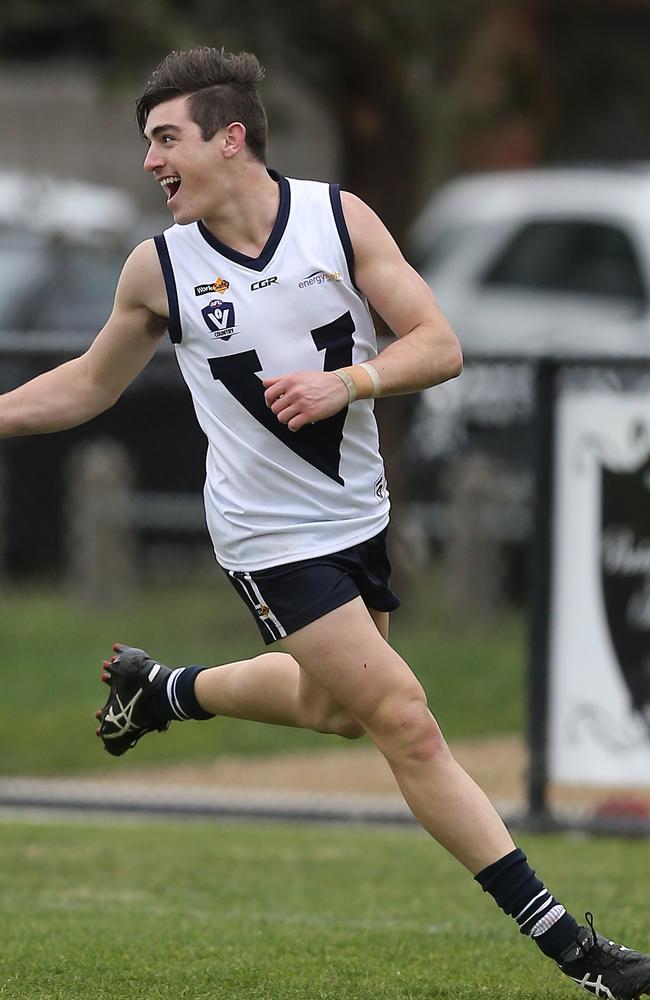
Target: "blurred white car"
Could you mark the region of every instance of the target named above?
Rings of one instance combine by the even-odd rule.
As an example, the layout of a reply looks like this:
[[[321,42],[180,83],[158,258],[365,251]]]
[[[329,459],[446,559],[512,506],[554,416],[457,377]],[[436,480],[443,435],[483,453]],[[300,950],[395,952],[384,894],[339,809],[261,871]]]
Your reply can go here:
[[[420,271],[456,329],[466,353],[494,357],[556,355],[614,355],[650,357],[650,163],[608,168],[556,168],[483,174],[453,181],[439,190],[425,208],[413,230],[413,244]]]
[[[19,171],[0,170],[0,179],[3,195],[0,211],[0,227],[15,228],[84,241],[123,233],[136,225],[137,209],[133,198],[126,192],[118,188],[44,174],[30,174]]]
[[[598,357],[650,359],[650,163],[608,167],[574,167],[488,173],[458,179],[443,186],[425,207],[411,233],[414,260],[458,334],[467,361],[462,377],[420,394],[408,441],[414,511],[430,538],[441,540],[447,531],[450,494],[444,488],[450,462],[479,454],[487,459],[499,488],[491,520],[493,536],[506,543],[521,544],[529,534],[532,489],[531,442],[534,390],[532,362],[541,357],[587,358]]]

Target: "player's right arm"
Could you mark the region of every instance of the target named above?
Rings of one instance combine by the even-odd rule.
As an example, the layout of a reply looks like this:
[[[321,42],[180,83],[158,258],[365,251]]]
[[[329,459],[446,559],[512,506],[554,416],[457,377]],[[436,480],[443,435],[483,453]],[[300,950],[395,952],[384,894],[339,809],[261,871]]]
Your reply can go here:
[[[18,388],[0,396],[0,437],[18,436],[63,430],[82,424],[112,406],[153,356],[167,328],[167,301],[162,273],[153,240],[148,240],[136,247],[125,263],[118,284],[111,316],[92,344],[84,354],[36,377]]]

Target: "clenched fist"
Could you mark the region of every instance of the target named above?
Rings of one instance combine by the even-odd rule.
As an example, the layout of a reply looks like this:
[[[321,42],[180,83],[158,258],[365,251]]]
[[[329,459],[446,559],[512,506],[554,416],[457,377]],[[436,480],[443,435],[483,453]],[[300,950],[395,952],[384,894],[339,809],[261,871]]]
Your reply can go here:
[[[347,388],[338,376],[331,372],[299,372],[273,378],[263,379],[266,403],[281,423],[287,424],[289,430],[296,431],[304,426],[324,419],[335,414],[348,405],[349,399]]]

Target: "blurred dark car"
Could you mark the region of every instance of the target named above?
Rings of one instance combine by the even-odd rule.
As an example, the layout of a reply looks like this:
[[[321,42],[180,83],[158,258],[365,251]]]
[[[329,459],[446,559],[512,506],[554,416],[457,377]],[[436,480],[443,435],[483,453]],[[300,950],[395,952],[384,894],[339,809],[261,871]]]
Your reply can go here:
[[[107,319],[111,311],[116,282],[125,256],[126,240],[114,240],[110,242],[67,240],[54,234],[0,229],[0,343],[7,343],[7,335],[12,332],[45,331],[69,335],[71,344],[76,340],[80,348],[85,346]]]

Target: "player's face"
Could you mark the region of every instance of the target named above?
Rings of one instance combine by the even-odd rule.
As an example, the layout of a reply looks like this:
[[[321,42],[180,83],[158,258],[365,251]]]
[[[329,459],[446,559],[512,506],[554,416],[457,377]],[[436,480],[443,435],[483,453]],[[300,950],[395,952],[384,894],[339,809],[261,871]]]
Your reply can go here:
[[[209,215],[213,210],[220,186],[224,130],[219,132],[209,141],[204,141],[199,127],[189,116],[185,97],[181,96],[161,104],[151,110],[144,134],[150,145],[143,164],[145,170],[151,173],[161,186],[176,223],[187,224]]]

